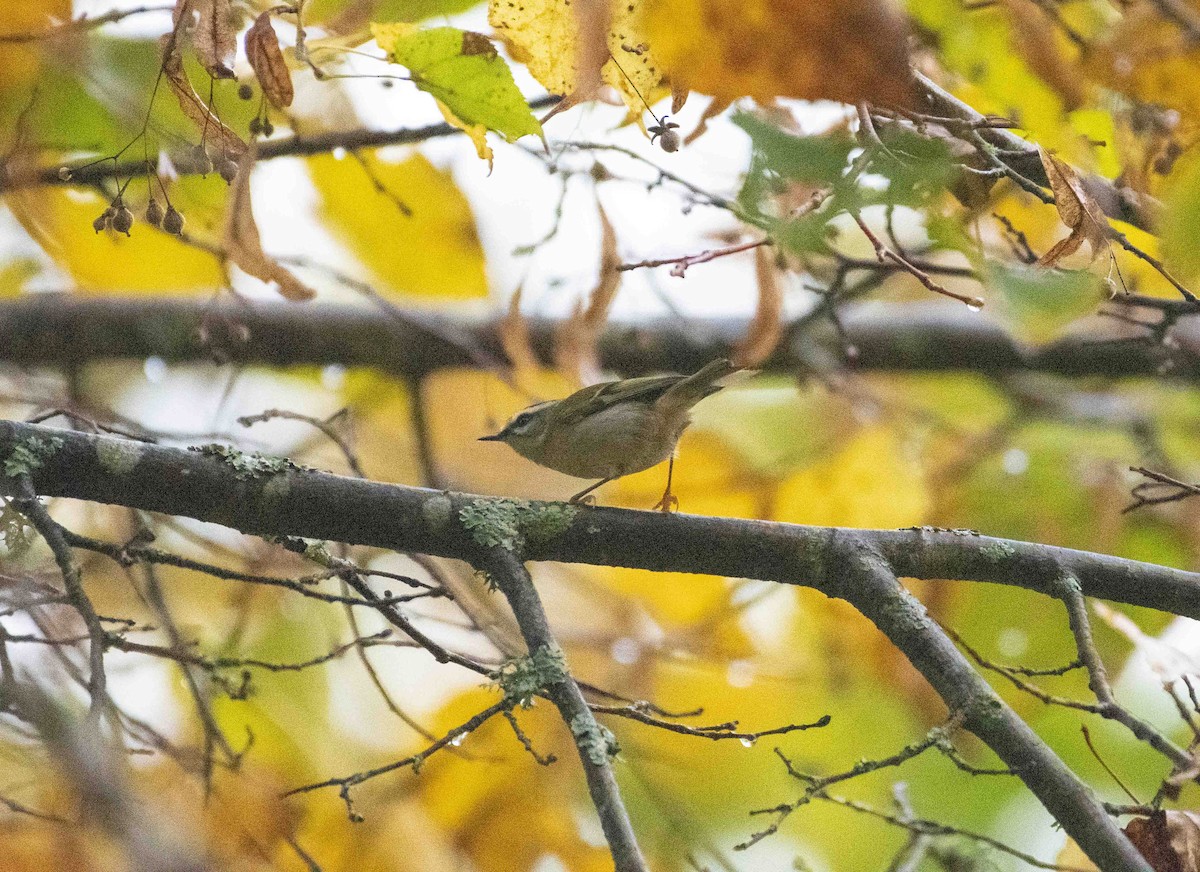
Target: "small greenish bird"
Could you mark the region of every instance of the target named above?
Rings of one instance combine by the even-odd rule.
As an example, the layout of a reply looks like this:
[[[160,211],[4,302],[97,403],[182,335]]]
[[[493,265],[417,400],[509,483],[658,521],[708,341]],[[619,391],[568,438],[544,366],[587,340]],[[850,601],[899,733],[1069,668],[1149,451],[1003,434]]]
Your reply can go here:
[[[738,370],[728,359],[714,360],[690,376],[672,375],[641,377],[590,385],[563,399],[535,404],[516,414],[501,431],[480,440],[505,442],[522,456],[538,464],[577,478],[600,479],[571,498],[571,503],[580,502],[595,489],[612,480],[653,467],[670,458],[666,492],[656,507],[668,512],[679,502],[671,493],[674,453],[679,439],[690,422],[689,413],[694,405],[724,387],[716,381]]]

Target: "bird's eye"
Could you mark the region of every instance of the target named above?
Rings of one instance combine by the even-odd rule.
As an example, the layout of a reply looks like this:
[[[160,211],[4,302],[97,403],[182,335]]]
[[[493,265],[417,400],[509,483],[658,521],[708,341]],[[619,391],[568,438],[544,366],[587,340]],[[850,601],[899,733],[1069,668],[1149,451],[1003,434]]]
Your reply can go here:
[[[508,427],[511,432],[518,433],[522,433],[528,430],[532,424],[535,417],[533,413],[529,412],[524,412],[513,418]]]

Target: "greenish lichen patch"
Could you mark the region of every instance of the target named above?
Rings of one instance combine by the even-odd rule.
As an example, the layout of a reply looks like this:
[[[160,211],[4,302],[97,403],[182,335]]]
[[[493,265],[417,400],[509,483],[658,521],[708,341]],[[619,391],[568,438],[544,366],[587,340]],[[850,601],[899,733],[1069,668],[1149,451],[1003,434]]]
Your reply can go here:
[[[578,512],[576,506],[551,504],[533,505],[526,501],[503,499],[475,499],[459,511],[460,521],[478,545],[485,548],[500,547],[510,551],[520,550],[526,541],[545,542],[557,537],[569,529]]]
[[[102,468],[107,472],[114,475],[123,475],[132,471],[142,459],[143,450],[140,444],[132,440],[104,439],[96,443],[97,457]]]
[[[218,444],[209,444],[201,446],[191,446],[189,450],[221,460],[234,470],[236,479],[244,481],[283,474],[290,470],[299,470],[304,469],[286,458],[269,457],[256,453],[248,453],[232,447]]]
[[[332,564],[334,559],[332,554],[329,550],[328,545],[324,540],[313,540],[306,543],[303,553],[306,558],[321,565],[328,566]]]
[[[1014,556],[1015,552],[1014,548],[1006,542],[1000,541],[986,543],[981,547],[980,552],[982,556],[993,562],[999,563]]]
[[[527,656],[508,660],[489,676],[511,704],[526,708],[531,706],[534,698],[543,688],[563,681],[567,675],[564,654],[558,647],[542,646]]]
[[[476,499],[461,509],[459,513],[460,521],[476,543],[484,548],[501,547],[511,551],[517,549],[523,542],[520,529],[520,510],[529,506],[527,502],[502,499]]]
[[[0,556],[9,559],[15,559],[26,551],[34,540],[34,529],[23,514],[14,507],[9,500],[0,496]]]
[[[551,541],[566,532],[570,527],[579,511],[576,506],[569,504],[552,504],[528,507],[519,513],[522,532],[529,541],[542,542]]]
[[[15,444],[4,461],[3,469],[6,476],[14,478],[32,473],[43,466],[45,462],[63,445],[63,441],[57,437],[42,438],[38,437],[29,437]]]
[[[423,503],[421,509],[423,518],[431,531],[439,532],[449,524],[453,516],[453,505],[449,496],[443,493],[439,493],[429,496]]]
[[[594,765],[602,766],[619,753],[620,749],[614,734],[589,715],[580,713],[573,718],[569,725],[577,745]]]

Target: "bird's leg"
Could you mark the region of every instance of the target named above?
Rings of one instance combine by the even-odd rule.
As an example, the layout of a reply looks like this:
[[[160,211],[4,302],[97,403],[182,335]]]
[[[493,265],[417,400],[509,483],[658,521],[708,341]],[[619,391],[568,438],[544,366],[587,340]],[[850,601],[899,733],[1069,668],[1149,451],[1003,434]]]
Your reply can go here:
[[[660,509],[665,513],[670,513],[679,507],[679,500],[671,491],[673,473],[674,455],[669,458],[668,476],[666,488],[662,498],[653,508]]]
[[[593,491],[618,477],[619,476],[610,476],[599,481],[591,485],[570,498],[569,503],[591,502],[595,500],[593,496],[590,500],[585,500]]]

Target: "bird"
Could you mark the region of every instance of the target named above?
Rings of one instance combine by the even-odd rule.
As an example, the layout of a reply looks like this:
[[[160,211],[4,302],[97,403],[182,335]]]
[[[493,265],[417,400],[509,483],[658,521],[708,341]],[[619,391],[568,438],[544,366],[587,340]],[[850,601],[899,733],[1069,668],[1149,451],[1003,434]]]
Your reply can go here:
[[[670,460],[666,489],[656,508],[668,513],[679,504],[671,491],[675,450],[679,439],[690,422],[689,412],[696,404],[724,387],[716,382],[740,369],[726,359],[716,359],[691,375],[645,376],[590,385],[563,399],[537,403],[514,415],[500,431],[479,440],[504,442],[522,456],[538,464],[573,477],[598,480],[569,499],[571,503],[585,502],[598,487],[615,479],[653,467],[665,460]]]

